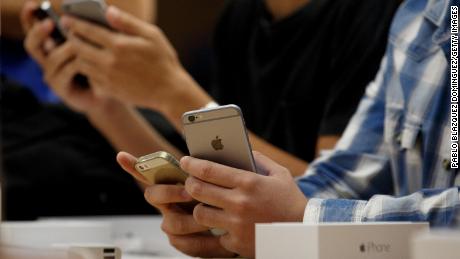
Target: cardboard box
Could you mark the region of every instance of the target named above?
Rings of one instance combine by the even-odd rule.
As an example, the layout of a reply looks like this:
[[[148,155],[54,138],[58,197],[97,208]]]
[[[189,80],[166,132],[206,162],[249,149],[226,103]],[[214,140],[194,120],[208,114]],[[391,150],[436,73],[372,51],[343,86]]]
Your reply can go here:
[[[421,235],[414,236],[413,240],[411,242],[411,259],[456,259],[460,258],[460,229],[456,230],[446,231],[432,231],[429,233],[425,233]]]
[[[430,231],[428,223],[390,222],[383,222],[381,223],[325,223],[313,224],[291,223],[256,224],[256,258],[261,259],[277,259],[281,258],[300,259],[375,259],[408,259],[410,255],[410,248],[409,244],[412,236],[417,233]]]

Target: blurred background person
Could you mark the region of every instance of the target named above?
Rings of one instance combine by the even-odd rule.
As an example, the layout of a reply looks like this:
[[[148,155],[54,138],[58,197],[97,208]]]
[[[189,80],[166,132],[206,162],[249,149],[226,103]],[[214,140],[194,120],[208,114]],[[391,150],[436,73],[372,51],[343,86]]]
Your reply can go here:
[[[113,157],[115,152],[108,142],[92,126],[85,117],[70,110],[60,103],[60,98],[56,96],[43,80],[43,74],[39,65],[30,58],[23,47],[24,34],[19,17],[25,1],[5,0],[1,4],[1,88],[2,94],[1,101],[2,111],[1,122],[4,171],[4,185],[6,220],[34,219],[40,216],[48,216],[151,213],[155,211],[147,207],[141,196],[137,185],[120,171]],[[108,1],[147,22],[152,22],[155,18],[155,1],[146,0],[124,1]],[[51,1],[57,12],[62,1]],[[39,1],[35,1],[36,8]]]

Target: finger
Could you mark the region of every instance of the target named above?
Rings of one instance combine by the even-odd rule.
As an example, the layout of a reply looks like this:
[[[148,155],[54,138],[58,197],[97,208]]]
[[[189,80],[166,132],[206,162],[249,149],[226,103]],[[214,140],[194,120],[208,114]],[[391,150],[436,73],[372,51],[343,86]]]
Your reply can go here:
[[[101,49],[94,46],[85,42],[72,33],[70,33],[69,36],[69,41],[74,45],[75,49],[78,49],[78,56],[86,61],[90,63],[92,63],[97,66],[103,66],[103,65],[102,61],[107,59],[108,54],[106,50]]]
[[[94,70],[94,66],[92,65],[88,62],[79,57],[78,57],[76,61],[78,68],[80,73],[85,75],[88,79],[89,81],[93,81],[100,82],[99,78],[97,79],[94,77],[92,77],[92,74]]]
[[[37,3],[34,1],[27,1],[24,5],[21,11],[20,16],[21,24],[24,31],[26,33],[31,29],[34,23],[34,18],[33,13],[38,7],[38,3]]]
[[[245,177],[248,173],[253,174],[254,173],[226,166],[216,163],[209,161],[194,158],[186,156],[184,156],[180,162],[182,169],[187,172],[191,175],[196,177],[204,181],[218,185],[224,187],[233,188],[238,186],[238,181]]]
[[[165,233],[173,235],[185,235],[190,234],[197,233],[209,230],[209,228],[205,226],[201,225],[197,223],[192,215],[183,213],[171,212],[172,213],[167,213],[163,215],[163,220],[161,228]]]
[[[227,208],[231,205],[230,198],[234,196],[232,194],[232,190],[211,184],[194,177],[188,177],[185,184],[185,190],[195,199],[201,202],[221,208]]]
[[[147,179],[135,169],[135,165],[137,161],[137,158],[128,153],[124,152],[119,152],[117,155],[116,159],[120,166],[127,172],[137,180],[144,184],[149,185],[151,185]]]
[[[216,208],[208,206],[203,204],[198,204],[200,205],[195,206],[193,213],[193,217],[197,223],[212,228],[228,229],[230,221],[227,214],[221,209]]]
[[[104,80],[104,74],[100,73],[97,69],[97,65],[94,64],[88,61],[81,58],[82,57],[77,57],[76,63],[77,63],[78,68],[79,72],[87,77],[91,86],[93,86],[93,92],[99,96],[105,96],[104,91],[101,90],[107,85],[103,84]]]
[[[92,90],[95,96],[99,98],[112,97],[106,93],[106,90],[102,90],[108,85],[102,82],[104,81],[95,79],[92,77],[88,77],[91,87],[92,85]],[[147,180],[148,183],[142,183],[147,186],[144,187],[146,187],[151,185],[151,182]]]
[[[39,63],[43,65],[45,54],[43,49],[43,45],[45,41],[49,36],[54,27],[53,22],[47,19],[42,22],[35,24],[29,32],[24,42],[25,48],[32,57]]]
[[[157,184],[146,188],[144,195],[147,202],[154,206],[164,204],[178,203],[185,202],[189,202],[193,200],[193,199],[187,192],[183,186],[177,185],[167,185]]]
[[[74,76],[77,72],[77,68],[74,62],[70,62],[70,63],[65,64],[63,68],[57,73],[56,72],[55,77],[49,79],[55,83],[51,83],[51,85],[55,84],[55,85],[71,87],[72,85],[72,81]],[[61,87],[55,91],[62,91]]]
[[[95,45],[100,46],[107,48],[111,48],[113,40],[116,34],[112,32],[107,29],[90,22],[85,21],[80,19],[68,16],[63,16],[61,19],[61,25],[65,28],[69,30],[70,32],[74,33],[85,40]]]
[[[219,238],[211,235],[199,234],[194,234],[192,235],[168,235],[169,240],[172,246],[186,254],[195,257],[202,257],[206,258],[210,257],[219,258],[230,258],[236,255],[232,252],[228,251],[223,248],[220,243]]]
[[[112,27],[117,30],[124,33],[132,35],[147,37],[149,36],[152,30],[153,26],[130,14],[121,10],[114,6],[110,6],[107,10],[106,16],[107,20]]]
[[[259,152],[255,151],[253,151],[253,156],[259,172],[262,174],[267,175],[277,175],[289,173],[289,171],[284,167],[280,165],[271,159]]]
[[[68,43],[65,43],[65,44],[59,47],[50,53],[47,57],[44,65],[45,69],[47,75],[52,76],[57,73],[59,72],[60,68],[61,68],[72,59],[75,57],[75,53],[74,49],[72,45]]]
[[[44,43],[43,46],[43,48],[45,53],[49,53],[57,47],[56,43],[55,42],[52,38],[47,38]]]
[[[221,236],[220,235],[220,240],[219,240],[222,247],[229,251],[233,251],[233,252],[237,253],[238,241],[233,236],[228,233],[225,234]]]

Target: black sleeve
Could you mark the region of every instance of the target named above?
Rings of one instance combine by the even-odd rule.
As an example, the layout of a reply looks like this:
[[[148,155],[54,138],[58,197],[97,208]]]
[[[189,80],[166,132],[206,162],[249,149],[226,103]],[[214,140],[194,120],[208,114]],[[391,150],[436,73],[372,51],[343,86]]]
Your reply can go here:
[[[324,111],[319,131],[319,135],[339,135],[343,132],[347,125],[349,120],[354,113],[364,92],[365,88],[374,78],[377,72],[386,47],[389,28],[393,16],[399,4],[400,0],[384,0],[374,1],[360,0],[362,1],[351,0],[351,4],[339,11],[337,21],[342,21],[334,26],[335,36],[333,39],[331,54],[330,67],[331,78],[335,78],[329,89]],[[346,16],[353,17],[350,23],[342,23],[347,20]]]

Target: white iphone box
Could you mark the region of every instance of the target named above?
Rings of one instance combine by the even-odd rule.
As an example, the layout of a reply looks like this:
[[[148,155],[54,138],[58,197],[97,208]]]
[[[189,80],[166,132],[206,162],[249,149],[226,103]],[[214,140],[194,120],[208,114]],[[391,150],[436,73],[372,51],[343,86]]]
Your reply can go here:
[[[50,221],[18,222],[4,222],[0,224],[0,258],[3,258],[6,254],[6,258],[30,258],[30,254],[39,254],[38,258],[49,258],[45,254],[55,255],[60,254],[59,258],[72,259],[121,259],[121,250],[114,245],[112,241],[112,233],[110,224],[101,222],[79,221]]]
[[[60,244],[79,243],[102,243],[106,244],[111,243],[111,225],[106,223],[98,222],[74,221],[35,221],[31,222],[3,222],[0,226],[0,245],[14,247],[37,248],[45,248]]]
[[[411,259],[456,259],[460,258],[460,229],[456,230],[441,230],[433,231],[420,235],[414,236],[411,242]]]
[[[409,245],[412,235],[429,231],[429,223],[394,222],[383,222],[379,223],[325,223],[313,224],[289,223],[256,224],[256,258],[261,259],[277,259],[281,258],[302,259],[408,259],[410,255],[410,247]]]

